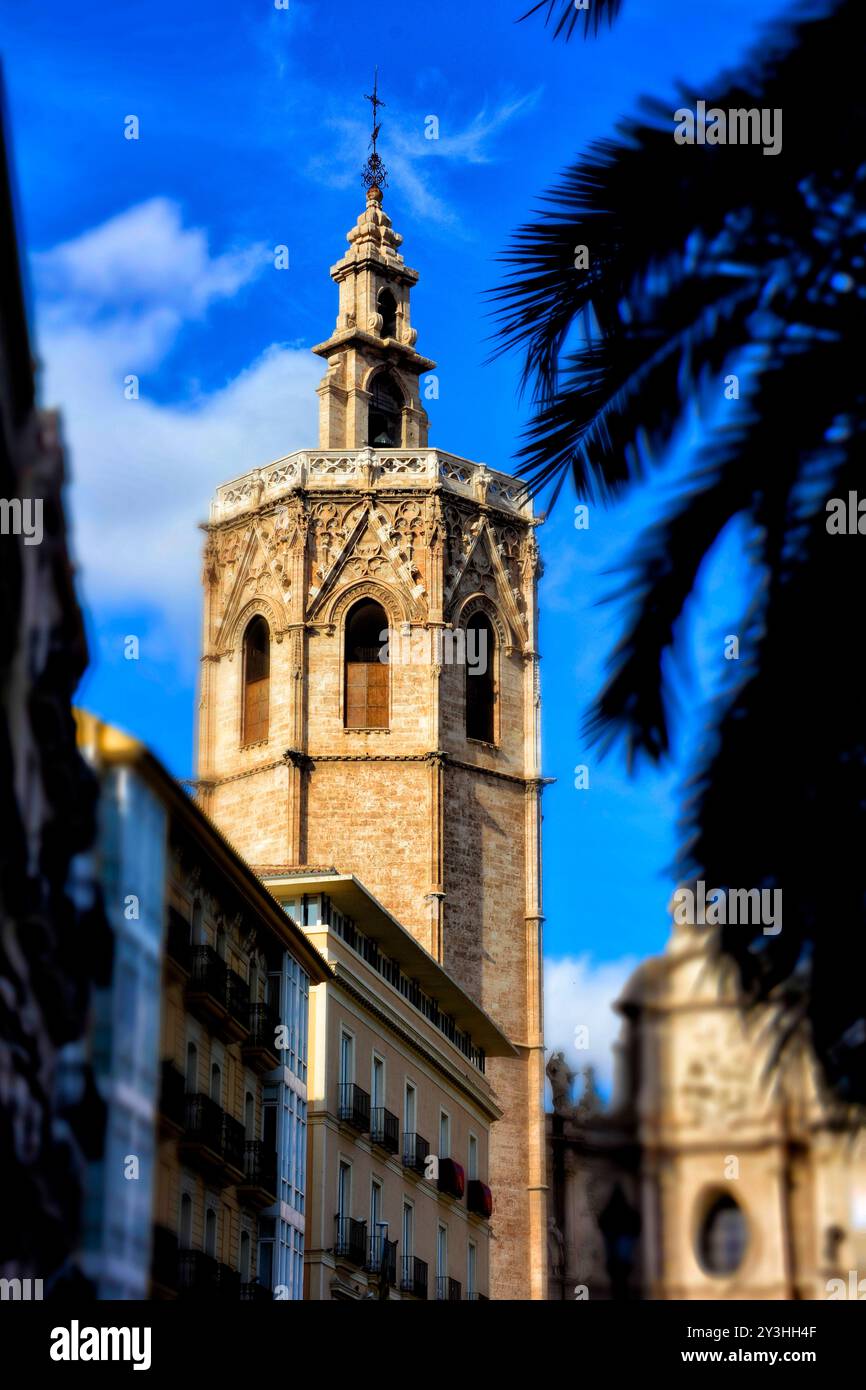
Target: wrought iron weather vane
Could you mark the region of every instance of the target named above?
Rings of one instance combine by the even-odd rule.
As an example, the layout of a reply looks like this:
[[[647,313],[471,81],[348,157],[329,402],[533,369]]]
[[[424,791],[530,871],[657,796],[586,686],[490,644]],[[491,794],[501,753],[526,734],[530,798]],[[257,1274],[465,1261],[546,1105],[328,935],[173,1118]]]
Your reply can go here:
[[[381,190],[387,186],[387,172],[383,162],[377,151],[377,142],[381,127],[378,117],[379,108],[385,105],[378,96],[378,68],[376,66],[374,80],[373,94],[365,94],[365,99],[371,102],[372,110],[372,131],[370,144],[371,152],[363,168],[362,177],[365,187],[369,190],[375,187]]]

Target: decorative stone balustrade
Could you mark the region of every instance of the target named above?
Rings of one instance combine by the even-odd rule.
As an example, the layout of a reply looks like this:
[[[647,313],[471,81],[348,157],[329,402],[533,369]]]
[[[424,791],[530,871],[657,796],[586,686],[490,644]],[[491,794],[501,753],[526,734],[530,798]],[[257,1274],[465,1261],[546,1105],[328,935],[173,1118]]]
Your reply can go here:
[[[356,450],[299,451],[243,475],[219,487],[211,507],[211,522],[220,522],[276,501],[298,489],[311,489],[317,492],[357,487],[359,491],[397,490],[440,485],[450,492],[525,518],[533,517],[532,501],[525,494],[523,481],[432,447],[413,450],[364,448]]]

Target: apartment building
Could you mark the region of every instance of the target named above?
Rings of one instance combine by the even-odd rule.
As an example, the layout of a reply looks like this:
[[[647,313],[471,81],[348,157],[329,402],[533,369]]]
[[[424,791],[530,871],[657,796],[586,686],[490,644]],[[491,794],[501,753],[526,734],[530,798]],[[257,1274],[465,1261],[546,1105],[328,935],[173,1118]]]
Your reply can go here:
[[[303,1294],[304,1235],[307,1197],[307,1050],[309,990],[331,976],[319,953],[195,803],[140,742],[90,716],[78,714],[79,743],[101,780],[100,828],[96,849],[78,865],[79,892],[88,876],[99,885],[115,941],[114,976],[96,999],[91,1059],[109,1118],[104,1157],[88,1169],[84,1268],[101,1298],[169,1298],[300,1299]]]
[[[0,925],[0,1151],[5,1199],[0,1232],[0,1279],[41,1279],[46,1296],[63,1289],[78,1239],[82,1204],[81,1173],[86,1159],[101,1149],[105,1108],[93,1103],[93,1078],[78,1071],[79,1090],[67,1095],[57,1083],[58,1059],[63,1049],[86,1032],[92,984],[110,971],[111,937],[97,908],[82,914],[67,892],[69,862],[92,841],[95,830],[96,786],[77,750],[71,710],[72,695],[87,664],[87,644],[69,550],[64,495],[68,476],[60,416],[40,406],[37,367],[29,325],[4,87],[0,73],[0,614]]]
[[[331,973],[310,989],[308,1169],[311,1175],[305,1265],[305,1296],[313,1300],[379,1299],[482,1300],[489,1296],[491,1226],[495,1224],[495,1194],[487,1184],[490,1130],[501,1114],[485,1072],[487,1057],[513,1057],[512,1044],[465,992],[354,876],[330,870],[260,868],[264,881],[327,961]]]

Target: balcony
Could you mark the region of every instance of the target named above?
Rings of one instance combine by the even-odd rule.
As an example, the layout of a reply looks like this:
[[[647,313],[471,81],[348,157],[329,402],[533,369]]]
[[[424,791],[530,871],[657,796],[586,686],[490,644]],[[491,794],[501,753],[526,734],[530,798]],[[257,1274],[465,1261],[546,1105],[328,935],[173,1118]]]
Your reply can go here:
[[[263,1073],[273,1070],[280,1065],[280,1055],[276,1045],[276,1033],[279,1023],[277,1012],[270,1004],[257,1003],[249,1006],[248,1035],[243,1044],[242,1053],[244,1060],[251,1068],[259,1073]]]
[[[240,1298],[241,1282],[240,1272],[220,1262],[217,1272],[217,1279],[216,1296],[221,1299],[226,1299],[237,1302]]]
[[[430,1150],[429,1142],[419,1134],[404,1131],[403,1156],[403,1166],[415,1172],[424,1177],[426,1161]]]
[[[436,1280],[436,1301],[461,1301],[461,1283],[455,1279],[445,1276],[438,1276]]]
[[[250,1011],[249,986],[236,971],[227,968],[226,1003],[230,1019],[226,1022],[226,1030],[230,1041],[240,1041],[246,1039],[249,1031]]]
[[[160,1124],[163,1132],[177,1134],[181,1133],[185,1125],[185,1078],[178,1068],[169,1060],[164,1060],[161,1065],[161,1080],[159,1110]]]
[[[179,1297],[216,1297],[219,1289],[219,1264],[214,1258],[201,1251],[182,1249],[178,1251],[177,1268],[177,1284]]]
[[[363,1133],[370,1131],[370,1099],[369,1094],[353,1083],[342,1083],[339,1089],[339,1119]]]
[[[417,1298],[428,1299],[428,1267],[427,1263],[414,1256],[404,1256],[402,1262],[402,1275],[400,1285],[401,1292],[407,1293]]]
[[[336,1221],[335,1256],[339,1259],[343,1259],[363,1268],[367,1258],[367,1246],[366,1223],[349,1218],[337,1216]]]
[[[237,1301],[241,1296],[241,1279],[238,1271],[201,1251],[182,1249],[177,1252],[177,1288],[180,1296]]]
[[[187,987],[187,1002],[191,1011],[211,1028],[223,1041],[232,1042],[243,1040],[248,1036],[249,1008],[249,987],[235,971],[231,970],[211,946],[199,945],[191,948],[191,972]]]
[[[222,1153],[224,1161],[228,1169],[232,1170],[236,1181],[241,1181],[244,1175],[245,1163],[245,1149],[246,1143],[244,1126],[237,1120],[223,1111],[222,1122]]]
[[[467,1205],[469,1212],[488,1220],[492,1217],[493,1205],[492,1192],[488,1186],[476,1179],[470,1179],[468,1183],[467,1196]]]
[[[246,1140],[244,1150],[244,1180],[237,1185],[237,1197],[243,1202],[258,1209],[263,1209],[274,1204],[277,1200],[277,1155],[275,1150],[266,1148],[262,1140]]]
[[[462,1199],[465,1189],[465,1176],[463,1167],[453,1159],[440,1158],[439,1165],[438,1189],[441,1194],[458,1200]]]
[[[175,1232],[157,1224],[153,1231],[153,1244],[151,1270],[151,1279],[155,1296],[169,1297],[175,1294],[177,1289],[178,1261],[178,1240]]]
[[[213,1180],[221,1184],[240,1182],[244,1175],[244,1126],[222,1111],[219,1105],[203,1094],[192,1094],[185,1097],[185,1128],[179,1142],[179,1150],[183,1159],[198,1167]]]
[[[396,1154],[399,1149],[399,1122],[397,1116],[383,1107],[375,1107],[371,1113],[371,1142],[381,1147],[391,1154]]]
[[[240,1301],[262,1302],[268,1302],[273,1301],[273,1295],[271,1290],[256,1280],[240,1284]]]
[[[180,912],[173,908],[169,908],[166,938],[166,957],[184,976],[189,973],[191,965],[190,923]]]
[[[369,1246],[365,1263],[365,1269],[376,1276],[380,1276],[384,1267],[385,1275],[389,1286],[396,1285],[396,1241],[390,1241],[381,1234],[372,1237]]]

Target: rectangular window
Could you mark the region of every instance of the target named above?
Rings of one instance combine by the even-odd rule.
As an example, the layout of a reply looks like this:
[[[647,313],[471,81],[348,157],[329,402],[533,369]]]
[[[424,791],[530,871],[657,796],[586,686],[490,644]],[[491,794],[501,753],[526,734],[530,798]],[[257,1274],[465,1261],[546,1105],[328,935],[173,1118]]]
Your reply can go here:
[[[337,1203],[338,1216],[342,1219],[351,1216],[351,1164],[341,1160],[339,1165]]]
[[[450,1157],[451,1138],[450,1117],[444,1110],[440,1110],[439,1145],[439,1155],[440,1161]]]
[[[437,1278],[443,1278],[447,1277],[448,1272],[447,1227],[439,1224],[437,1234]]]
[[[342,1031],[340,1047],[340,1085],[350,1085],[354,1080],[354,1040],[350,1034]]]
[[[405,1088],[404,1105],[404,1129],[405,1133],[416,1133],[416,1106],[417,1094],[415,1086],[411,1082],[406,1082]]]
[[[477,1249],[475,1245],[469,1242],[467,1252],[467,1293],[470,1297],[477,1291],[476,1287],[477,1269]]]
[[[371,1240],[376,1242],[382,1233],[380,1227],[383,1217],[383,1187],[380,1181],[373,1179],[371,1185],[370,1220],[370,1232]]]
[[[412,1204],[404,1201],[403,1208],[402,1231],[402,1251],[404,1258],[408,1259],[414,1255],[414,1208]]]
[[[372,1061],[371,1086],[371,1107],[376,1108],[383,1107],[385,1103],[385,1065],[383,1060],[374,1054]]]
[[[468,1148],[468,1179],[473,1180],[478,1179],[478,1141],[476,1135],[470,1134]]]
[[[257,1269],[258,1281],[268,1289],[273,1289],[274,1239],[270,1238],[259,1241],[258,1265]]]

